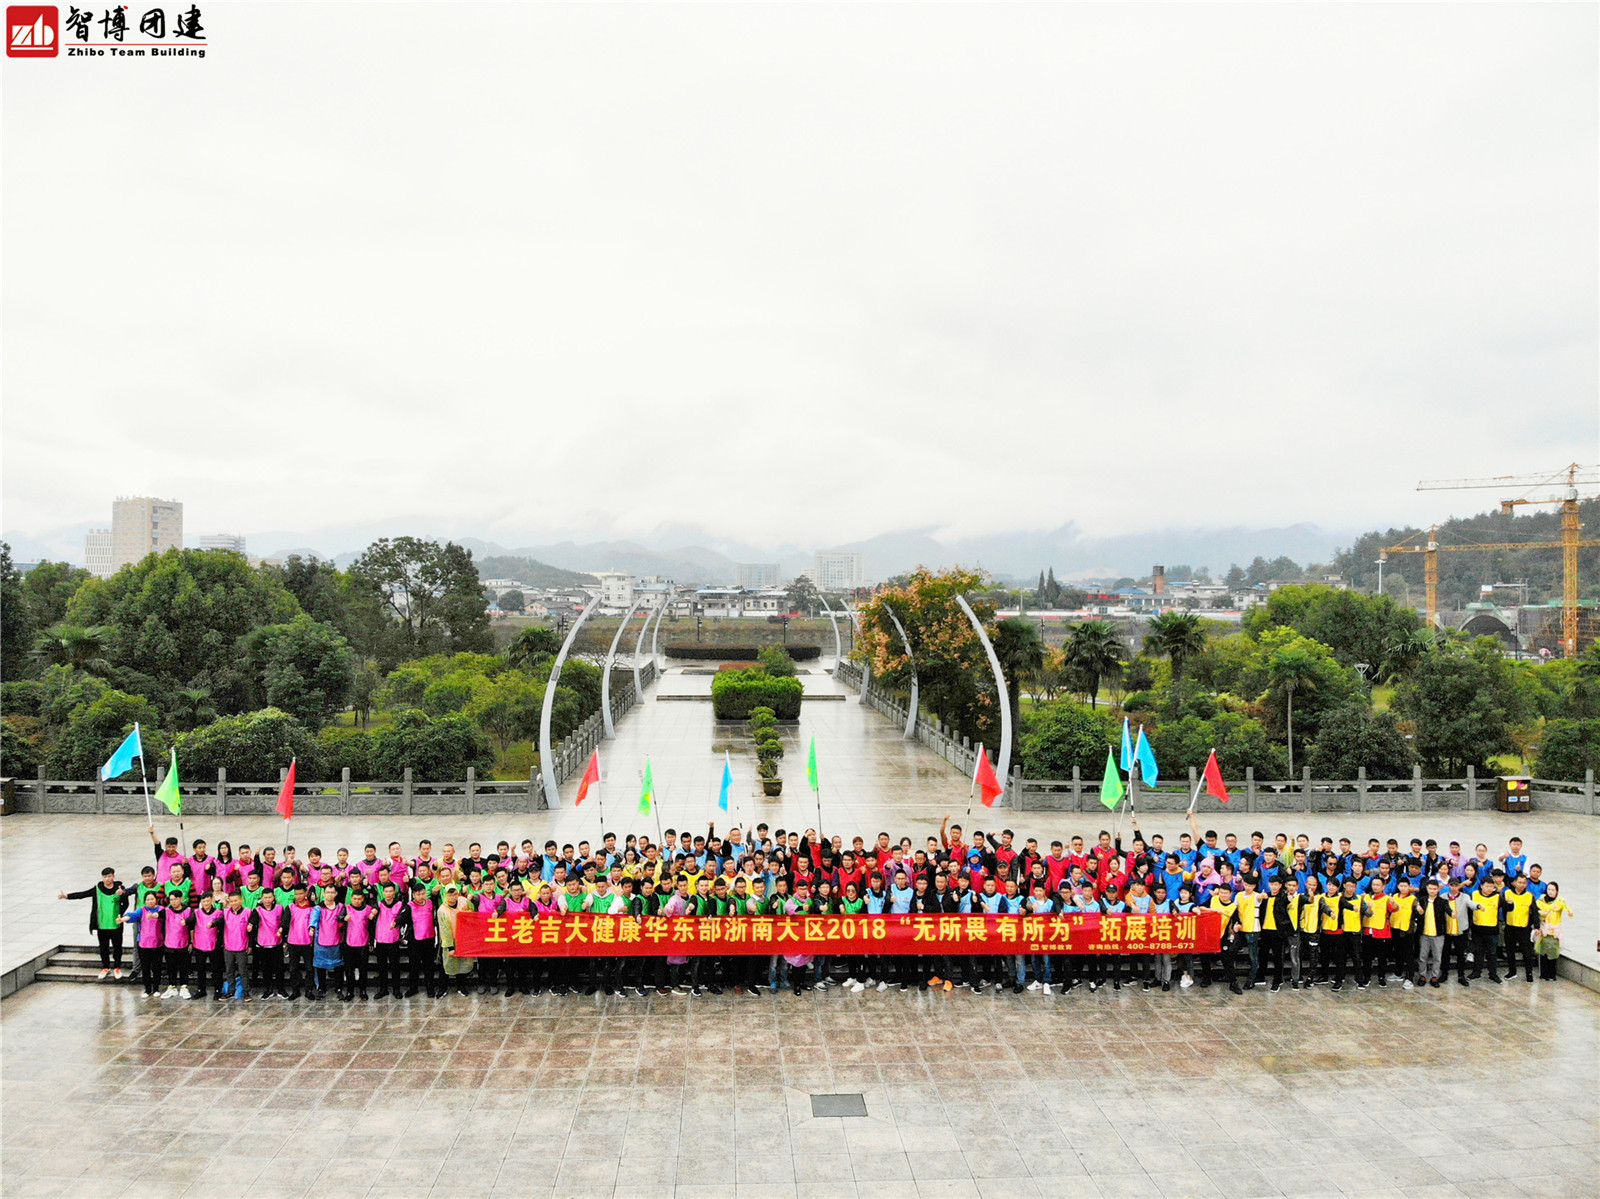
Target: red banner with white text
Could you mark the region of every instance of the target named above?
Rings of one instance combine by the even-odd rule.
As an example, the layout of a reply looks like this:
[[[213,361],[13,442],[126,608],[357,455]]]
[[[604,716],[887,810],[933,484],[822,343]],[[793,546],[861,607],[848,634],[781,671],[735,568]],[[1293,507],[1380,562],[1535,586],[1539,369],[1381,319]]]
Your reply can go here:
[[[1095,954],[1181,954],[1218,952],[1222,914],[1203,910],[1180,914],[1102,914],[1073,912],[1046,916],[978,915],[834,915],[816,916],[642,917],[584,914],[541,916],[462,913],[457,919],[457,955],[464,957],[563,956],[882,955]]]

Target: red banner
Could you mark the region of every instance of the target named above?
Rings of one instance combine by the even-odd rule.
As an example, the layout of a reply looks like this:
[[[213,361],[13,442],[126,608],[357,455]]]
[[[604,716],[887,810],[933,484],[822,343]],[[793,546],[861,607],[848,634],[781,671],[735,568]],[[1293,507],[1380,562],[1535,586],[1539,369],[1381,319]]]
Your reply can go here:
[[[461,914],[457,920],[457,954],[463,957],[548,956],[897,955],[1089,954],[1117,953],[1154,954],[1215,953],[1219,948],[1221,913],[1203,910],[1182,914],[1102,914],[1072,912],[1048,916],[958,915],[642,917],[583,914],[552,916]]]

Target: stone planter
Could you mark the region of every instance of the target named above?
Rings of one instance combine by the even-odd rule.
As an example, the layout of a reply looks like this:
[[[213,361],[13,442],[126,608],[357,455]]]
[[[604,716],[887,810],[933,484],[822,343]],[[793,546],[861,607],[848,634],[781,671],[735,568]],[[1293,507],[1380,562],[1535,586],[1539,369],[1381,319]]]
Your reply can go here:
[[[771,797],[779,796],[782,792],[783,782],[782,778],[773,778],[767,779],[765,778],[761,780],[764,795]]]

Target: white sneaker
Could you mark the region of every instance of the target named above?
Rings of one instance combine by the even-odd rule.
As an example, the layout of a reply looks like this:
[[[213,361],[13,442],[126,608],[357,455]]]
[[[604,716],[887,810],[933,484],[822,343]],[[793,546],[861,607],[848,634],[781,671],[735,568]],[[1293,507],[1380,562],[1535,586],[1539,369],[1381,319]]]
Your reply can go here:
[[[1184,974],[1180,982],[1180,988],[1189,988],[1194,985],[1193,980],[1190,975]]]
[[[1045,996],[1049,996],[1053,994],[1051,984],[1045,983],[1042,987],[1042,991]]]
[[[824,991],[828,990],[830,985],[828,981],[819,979],[815,985],[815,988],[820,991]]]
[[[168,986],[161,995],[161,998],[169,998],[175,996],[177,993],[177,988],[174,986]]]
[[[102,968],[98,974],[97,979],[103,981],[111,974],[111,970],[108,968]]]
[[[856,984],[856,980],[852,977],[848,977],[842,984],[845,987],[854,988]]]
[[[852,993],[859,994],[865,990],[865,984],[859,981],[852,983],[850,989]]]
[[[1039,990],[1041,985],[1037,979],[1028,984],[1026,989],[1029,991],[1035,991]]]
[[[1408,978],[1403,982],[1403,989],[1408,990],[1408,991],[1414,989],[1414,982]]]
[[[123,971],[119,968],[117,968],[112,971],[114,979],[119,980],[123,979]]]
[[[889,985],[887,981],[877,983],[877,991],[881,993],[887,991]]]

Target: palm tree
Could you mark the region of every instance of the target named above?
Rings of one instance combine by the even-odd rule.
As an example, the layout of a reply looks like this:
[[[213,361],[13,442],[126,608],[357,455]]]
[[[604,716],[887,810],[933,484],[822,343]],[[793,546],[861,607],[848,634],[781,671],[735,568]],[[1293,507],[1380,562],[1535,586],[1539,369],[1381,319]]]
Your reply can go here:
[[[112,668],[104,656],[105,644],[112,630],[104,626],[80,626],[61,623],[52,626],[38,636],[33,652],[34,657],[44,665],[63,665],[72,669],[100,675],[108,674]]]
[[[1093,708],[1097,706],[1097,695],[1102,678],[1116,678],[1121,673],[1123,646],[1117,632],[1109,622],[1092,620],[1080,622],[1070,630],[1065,646],[1066,665],[1084,680],[1085,690]]]
[[[1020,617],[998,621],[994,627],[992,642],[1007,684],[1013,729],[1020,730],[1020,694],[1022,680],[1041,669],[1044,665],[1045,649],[1038,627],[1034,622]]]
[[[1169,659],[1174,680],[1181,676],[1185,662],[1205,648],[1205,636],[1199,616],[1191,612],[1170,611],[1157,616],[1151,621],[1149,633],[1145,637],[1145,649]]]
[[[191,688],[177,691],[171,710],[173,719],[180,730],[191,730],[216,718],[217,712],[215,707],[210,701],[211,691],[201,688]]]
[[[1316,686],[1316,659],[1303,648],[1289,646],[1274,652],[1269,663],[1269,688],[1277,688],[1283,692],[1286,700],[1286,721],[1290,777],[1294,778],[1293,697],[1297,690],[1312,691]]]

